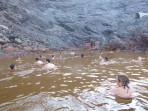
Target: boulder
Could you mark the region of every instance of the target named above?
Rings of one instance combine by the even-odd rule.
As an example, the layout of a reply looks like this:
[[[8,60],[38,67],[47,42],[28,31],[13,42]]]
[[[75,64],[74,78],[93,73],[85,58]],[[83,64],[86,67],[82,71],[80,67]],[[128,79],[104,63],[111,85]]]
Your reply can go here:
[[[141,48],[147,51],[148,47],[148,34],[144,33],[146,34],[142,34],[141,37]]]
[[[0,25],[0,27],[4,28],[2,29],[7,29],[8,31],[8,27],[4,25]]]
[[[0,33],[0,38],[4,36],[2,35],[4,34]]]
[[[142,34],[141,37],[141,41],[148,44],[148,34]]]
[[[31,47],[27,46],[22,49],[26,51],[31,51],[33,49]]]
[[[4,36],[3,39],[8,43],[10,43],[10,40],[8,38]]]
[[[7,43],[6,41],[1,38],[0,39],[0,44],[3,45]]]
[[[141,18],[145,16],[148,16],[148,13],[138,12],[135,14],[135,19],[137,19]]]
[[[23,42],[18,38],[15,38],[14,42],[15,40],[15,43],[20,44]]]
[[[11,52],[20,51],[20,49],[16,47],[10,46],[7,47],[2,50],[6,52]]]

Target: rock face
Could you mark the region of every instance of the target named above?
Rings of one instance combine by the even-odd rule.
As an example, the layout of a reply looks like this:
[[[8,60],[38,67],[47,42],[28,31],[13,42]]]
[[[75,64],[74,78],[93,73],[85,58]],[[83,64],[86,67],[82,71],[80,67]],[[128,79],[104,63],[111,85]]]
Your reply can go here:
[[[148,0],[0,0],[0,34],[4,36],[0,36],[0,41],[2,45],[8,42],[12,46],[22,50],[36,49],[54,48],[58,49],[63,48],[82,48],[85,41],[96,41],[97,48],[105,48],[109,50],[114,50],[118,49],[125,50],[139,50],[146,51],[148,42],[147,40],[148,30],[148,16],[136,17],[138,12],[148,13]]]

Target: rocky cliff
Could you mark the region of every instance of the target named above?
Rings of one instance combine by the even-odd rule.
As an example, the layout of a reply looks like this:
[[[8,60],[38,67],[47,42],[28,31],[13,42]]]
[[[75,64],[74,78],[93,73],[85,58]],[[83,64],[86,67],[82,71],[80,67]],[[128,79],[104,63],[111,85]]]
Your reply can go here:
[[[142,16],[137,12],[148,13],[148,0],[0,0],[0,51],[16,51],[23,50],[27,51],[32,50],[37,50],[51,48],[49,49],[72,48],[82,48],[85,41],[96,41],[96,48],[105,48],[109,50],[114,50],[118,49],[125,50],[135,50],[148,51],[148,15]]]

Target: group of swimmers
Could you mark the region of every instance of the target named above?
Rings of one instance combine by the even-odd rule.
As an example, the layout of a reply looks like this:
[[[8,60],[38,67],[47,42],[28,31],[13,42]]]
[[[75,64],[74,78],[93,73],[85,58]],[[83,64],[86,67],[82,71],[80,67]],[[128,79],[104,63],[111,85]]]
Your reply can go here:
[[[37,65],[43,65],[43,69],[52,69],[56,67],[53,63],[49,62],[52,61],[48,58],[46,58],[46,62],[45,63],[39,59],[42,57],[38,58],[39,57],[35,58],[36,62],[34,63]],[[11,71],[14,71],[16,66],[15,64],[11,64],[10,67]],[[18,61],[22,60],[19,58],[15,61],[20,60]],[[52,57],[54,57],[53,55]]]
[[[56,67],[52,62],[51,64],[51,60],[48,58],[46,59],[46,63],[42,62],[39,58],[36,58],[36,60],[35,64],[40,65],[44,65],[43,68],[44,69],[52,69]],[[52,57],[54,57],[53,55]]]
[[[131,98],[133,93],[136,91],[132,88],[128,86],[130,85],[129,84],[130,82],[128,76],[124,74],[118,74],[116,80],[116,87],[112,88],[109,90],[107,91],[110,93],[116,96],[123,98]],[[51,60],[47,58],[46,61],[46,63],[43,62],[39,59],[42,57],[38,58],[38,57],[34,59],[36,60],[35,64],[39,65],[43,65],[43,69],[52,69],[56,67],[52,62],[51,64]],[[15,64],[11,64],[10,67],[11,70],[14,70],[15,66]],[[108,61],[108,58],[106,57],[103,58],[104,61]],[[81,57],[84,58],[84,54],[81,54]],[[54,58],[54,55],[52,55],[52,58]]]

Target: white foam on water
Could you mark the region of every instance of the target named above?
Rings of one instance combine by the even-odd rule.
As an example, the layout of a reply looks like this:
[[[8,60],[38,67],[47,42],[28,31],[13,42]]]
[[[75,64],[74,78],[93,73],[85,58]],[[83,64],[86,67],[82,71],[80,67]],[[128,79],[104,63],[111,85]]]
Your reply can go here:
[[[32,69],[25,70],[18,72],[17,72],[13,75],[24,76],[30,74],[36,70],[36,68],[32,68]]]
[[[65,66],[64,67],[64,68],[69,69],[71,69],[73,67]]]
[[[33,83],[27,83],[27,85],[31,85]]]
[[[72,73],[65,73],[62,75],[67,76],[72,75]]]
[[[40,82],[38,82],[34,84],[36,84],[37,85],[42,83]]]
[[[143,72],[148,73],[148,69],[141,69]]]
[[[80,82],[80,84],[84,84],[84,82]]]
[[[80,79],[84,78],[82,77],[76,77],[74,78]]]
[[[25,94],[21,94],[17,96],[17,98],[25,96],[23,95]]]
[[[71,83],[74,81],[70,80],[64,80],[64,82],[68,83],[66,82]]]
[[[64,93],[68,93],[70,91],[64,90],[60,90],[60,94],[61,92]]]
[[[81,73],[81,75],[87,75],[89,73]]]
[[[107,78],[107,80],[111,81],[115,80],[115,78]]]
[[[63,87],[65,87],[69,85],[63,84],[59,85]]]
[[[8,81],[12,79],[14,77],[5,77],[7,78],[0,79],[0,83],[2,81]]]
[[[133,73],[130,75],[141,75],[139,74],[133,74]]]
[[[103,73],[106,73],[108,71],[106,70],[102,70]]]
[[[49,74],[56,75],[60,75],[62,73],[58,72],[53,72]]]
[[[87,75],[87,77],[96,78],[98,78],[98,76],[94,75]]]
[[[55,88],[57,87],[52,85],[51,88]]]
[[[91,81],[91,83],[99,83],[96,81]]]
[[[42,74],[37,74],[39,75],[35,75],[39,77],[40,76],[42,76]]]
[[[44,87],[40,87],[40,89],[44,89],[46,87],[42,86]]]
[[[94,72],[98,72],[98,69],[92,69],[89,71]]]
[[[19,86],[17,85],[11,85],[13,86],[4,87],[7,88],[14,88]]]

